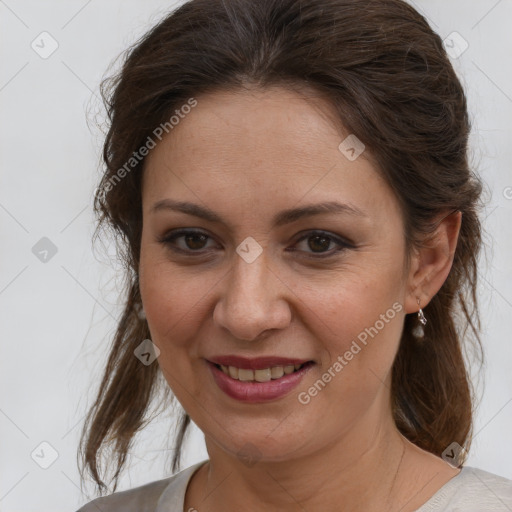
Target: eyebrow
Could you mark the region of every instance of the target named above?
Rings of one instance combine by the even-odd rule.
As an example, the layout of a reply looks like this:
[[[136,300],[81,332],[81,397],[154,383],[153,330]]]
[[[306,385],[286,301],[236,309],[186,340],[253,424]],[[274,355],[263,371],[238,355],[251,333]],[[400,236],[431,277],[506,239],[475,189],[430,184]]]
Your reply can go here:
[[[300,207],[284,210],[275,215],[272,221],[273,227],[279,227],[296,221],[305,217],[327,213],[334,214],[346,214],[358,217],[367,217],[367,215],[361,210],[352,205],[332,201],[307,205]],[[191,202],[177,201],[169,199],[164,199],[155,203],[151,209],[151,213],[168,210],[180,212],[198,217],[214,223],[221,223],[227,225],[223,218],[210,209]]]

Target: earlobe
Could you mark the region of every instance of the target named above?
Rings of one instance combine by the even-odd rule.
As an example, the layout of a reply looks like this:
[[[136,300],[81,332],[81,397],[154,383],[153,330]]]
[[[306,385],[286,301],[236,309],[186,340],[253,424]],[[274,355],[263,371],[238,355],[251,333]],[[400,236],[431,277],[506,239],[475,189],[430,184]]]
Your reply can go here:
[[[437,227],[422,247],[416,249],[409,277],[408,293],[406,299],[405,309],[406,313],[412,313],[419,310],[418,301],[419,299],[421,309],[425,307],[442,286],[446,280],[451,269],[459,235],[462,219],[462,212],[457,210],[441,217],[436,221]]]

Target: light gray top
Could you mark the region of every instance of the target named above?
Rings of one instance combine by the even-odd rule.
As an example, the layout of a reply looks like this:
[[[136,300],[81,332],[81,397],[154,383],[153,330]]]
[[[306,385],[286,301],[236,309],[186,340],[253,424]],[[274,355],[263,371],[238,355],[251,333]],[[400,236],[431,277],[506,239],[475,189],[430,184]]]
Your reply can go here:
[[[415,512],[512,512],[512,481],[497,475],[476,468],[464,466],[461,471],[441,488],[423,505]],[[209,460],[204,460],[185,469],[168,478],[152,482],[132,489],[116,492],[110,495],[94,499],[81,508],[76,512],[184,512],[184,504],[185,492],[189,481],[196,470]]]

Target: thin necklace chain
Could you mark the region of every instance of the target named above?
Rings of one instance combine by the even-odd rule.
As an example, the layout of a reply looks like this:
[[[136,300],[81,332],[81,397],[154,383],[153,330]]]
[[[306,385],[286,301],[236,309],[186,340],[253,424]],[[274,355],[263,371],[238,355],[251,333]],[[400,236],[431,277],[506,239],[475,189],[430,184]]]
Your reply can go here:
[[[388,499],[388,504],[389,508],[387,510],[388,512],[392,512],[391,494],[395,485],[398,473],[399,473],[405,453],[406,449],[404,442],[402,438],[402,443],[403,447],[401,456],[397,469],[393,478]]]

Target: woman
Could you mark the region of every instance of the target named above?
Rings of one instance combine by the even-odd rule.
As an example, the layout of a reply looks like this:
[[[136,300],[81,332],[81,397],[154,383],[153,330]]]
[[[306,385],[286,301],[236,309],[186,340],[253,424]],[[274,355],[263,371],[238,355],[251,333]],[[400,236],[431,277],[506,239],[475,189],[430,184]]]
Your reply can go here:
[[[84,427],[81,446],[84,465],[104,492],[97,457],[109,443],[117,453],[115,485],[134,434],[140,429],[148,406],[161,381],[183,407],[172,470],[179,468],[179,450],[190,419],[204,432],[209,458],[167,478],[92,501],[79,510],[132,511],[336,510],[365,511],[512,510],[512,481],[464,464],[472,433],[472,392],[461,349],[469,332],[478,345],[477,260],[481,243],[479,213],[481,183],[469,168],[467,158],[469,125],[465,95],[439,38],[417,12],[402,0],[191,0],[163,20],[132,48],[118,76],[104,92],[112,123],[103,148],[106,170],[94,202],[101,226],[107,223],[121,238],[129,283],[125,308],[96,402]]]

